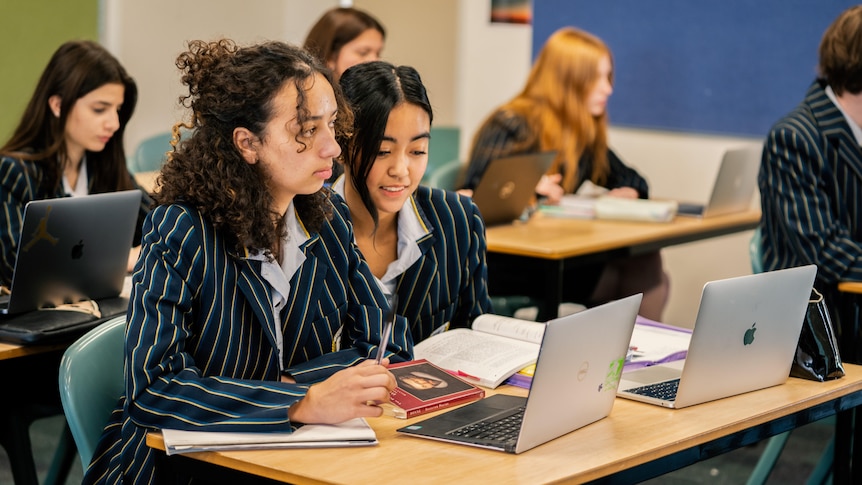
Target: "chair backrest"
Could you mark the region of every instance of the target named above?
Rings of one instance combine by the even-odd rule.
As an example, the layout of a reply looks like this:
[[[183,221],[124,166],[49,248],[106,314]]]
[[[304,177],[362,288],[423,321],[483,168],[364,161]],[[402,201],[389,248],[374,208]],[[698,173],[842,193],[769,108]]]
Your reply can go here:
[[[433,187],[453,191],[457,189],[456,185],[458,184],[464,166],[459,160],[455,159],[426,172],[424,184]]]
[[[132,172],[141,172],[158,171],[167,159],[167,152],[171,150],[170,144],[172,136],[170,132],[163,132],[152,136],[141,141],[136,148],[133,158]]]
[[[431,136],[428,151],[428,163],[425,175],[422,181],[424,184],[429,185],[428,181],[432,173],[436,172],[440,168],[448,164],[451,160],[459,158],[460,142],[460,128],[453,126],[432,126],[430,132]]]
[[[63,409],[84,469],[86,470],[92,458],[96,445],[111,414],[124,390],[123,361],[124,332],[126,316],[122,315],[106,321],[84,335],[67,348],[61,360],[59,372],[59,389]]]
[[[759,226],[754,232],[750,241],[749,242],[749,251],[750,261],[753,273],[759,273],[763,272],[763,266],[760,241],[761,237],[761,231]]]

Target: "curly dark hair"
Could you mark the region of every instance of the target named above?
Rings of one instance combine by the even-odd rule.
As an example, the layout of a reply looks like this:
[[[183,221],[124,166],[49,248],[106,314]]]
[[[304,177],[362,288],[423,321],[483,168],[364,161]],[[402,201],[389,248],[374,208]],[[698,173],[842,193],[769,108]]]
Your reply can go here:
[[[197,40],[189,42],[187,51],[179,55],[175,64],[183,72],[182,83],[188,86],[189,94],[179,97],[180,105],[191,110],[191,121],[173,126],[172,149],[159,177],[159,190],[155,197],[158,204],[181,202],[193,205],[209,217],[215,226],[226,230],[239,255],[247,248],[260,249],[271,258],[286,230],[282,215],[272,211],[273,198],[267,187],[267,176],[259,164],[247,164],[233,141],[234,129],[244,127],[262,139],[266,136],[266,125],[274,115],[273,100],[285,83],[292,82],[297,90],[297,120],[301,126],[310,116],[306,103],[307,80],[320,73],[333,86],[338,106],[336,134],[349,133],[352,127],[352,114],[344,101],[338,84],[333,82],[330,72],[315,58],[300,48],[279,41],[270,41],[242,48],[229,38],[210,42]],[[295,196],[294,204],[305,227],[316,232],[331,215],[328,188],[312,194]],[[299,146],[306,146],[297,135]]]

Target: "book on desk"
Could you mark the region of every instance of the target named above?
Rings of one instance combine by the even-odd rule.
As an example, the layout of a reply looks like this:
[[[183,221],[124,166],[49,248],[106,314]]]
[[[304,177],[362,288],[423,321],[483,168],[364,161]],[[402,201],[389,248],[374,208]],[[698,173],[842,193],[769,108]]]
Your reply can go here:
[[[678,202],[670,200],[632,199],[609,196],[584,196],[572,194],[567,194],[556,204],[541,204],[538,209],[546,215],[552,217],[579,219],[595,219],[652,222],[670,222],[675,218],[678,208]]]
[[[389,365],[388,368],[396,378],[398,385],[390,394],[391,402],[383,405],[385,415],[393,416],[397,418],[405,419],[481,399],[486,395],[484,390],[432,364],[426,360],[422,359]]]
[[[484,314],[475,318],[470,329],[458,328],[434,335],[416,344],[414,348],[414,358],[425,359],[439,367],[463,377],[470,382],[491,389],[498,387],[505,379],[527,366],[536,362],[545,327],[544,323],[519,319],[491,314]]]

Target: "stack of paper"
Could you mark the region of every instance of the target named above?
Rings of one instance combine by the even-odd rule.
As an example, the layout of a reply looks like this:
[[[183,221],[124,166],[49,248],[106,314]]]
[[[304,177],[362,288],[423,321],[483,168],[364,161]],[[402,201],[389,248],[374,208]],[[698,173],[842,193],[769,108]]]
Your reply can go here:
[[[641,221],[658,222],[671,222],[677,213],[678,205],[677,201],[663,201],[640,199],[632,199],[604,196],[596,199],[595,206],[596,219],[605,219]]]
[[[632,199],[609,196],[601,196],[597,197],[574,194],[569,194],[562,197],[559,203],[554,205],[545,204],[539,205],[539,209],[545,216],[580,219],[601,219],[658,222],[668,222],[673,220],[678,210],[678,202],[669,200],[665,201],[642,199]]]

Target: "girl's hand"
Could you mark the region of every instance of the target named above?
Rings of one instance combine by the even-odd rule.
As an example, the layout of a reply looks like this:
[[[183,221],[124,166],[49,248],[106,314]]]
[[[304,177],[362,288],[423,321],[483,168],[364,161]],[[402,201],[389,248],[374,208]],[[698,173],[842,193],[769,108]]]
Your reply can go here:
[[[367,360],[355,366],[339,371],[324,381],[311,386],[303,399],[291,406],[288,412],[291,421],[320,424],[334,424],[358,417],[378,417],[383,413],[383,409],[373,403],[390,402],[390,393],[397,385],[394,375],[386,367],[389,363],[389,359],[383,359],[380,366],[372,360]]]

